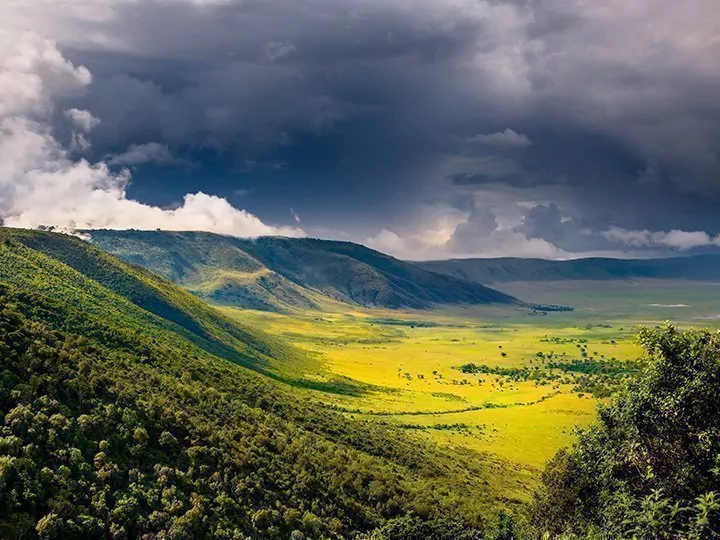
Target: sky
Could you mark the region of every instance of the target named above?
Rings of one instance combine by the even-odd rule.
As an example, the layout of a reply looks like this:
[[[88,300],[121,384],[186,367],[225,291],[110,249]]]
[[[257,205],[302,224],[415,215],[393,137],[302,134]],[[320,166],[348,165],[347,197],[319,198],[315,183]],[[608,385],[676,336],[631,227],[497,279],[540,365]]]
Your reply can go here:
[[[308,236],[354,241],[406,259],[515,256],[561,259],[589,256],[652,257],[720,251],[720,11],[715,0],[496,0],[7,0],[0,3],[0,218],[6,226],[32,227],[203,230],[245,237],[265,235]]]

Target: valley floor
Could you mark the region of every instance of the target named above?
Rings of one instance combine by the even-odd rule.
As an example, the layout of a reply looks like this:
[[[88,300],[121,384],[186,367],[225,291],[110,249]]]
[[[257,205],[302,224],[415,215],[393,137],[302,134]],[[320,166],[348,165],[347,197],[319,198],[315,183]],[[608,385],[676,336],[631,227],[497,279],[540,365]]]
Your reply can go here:
[[[720,322],[720,283],[647,281],[627,282],[568,281],[503,284],[502,290],[531,302],[572,305],[575,311],[540,313],[521,308],[491,307],[426,311],[373,310],[326,303],[321,311],[299,311],[283,314],[222,308],[226,313],[267,332],[283,337],[311,353],[304,364],[276,365],[273,369],[284,378],[308,389],[327,406],[371,421],[392,423],[460,451],[475,451],[489,454],[510,466],[515,473],[508,488],[516,500],[527,499],[543,465],[559,448],[572,443],[574,428],[593,422],[597,401],[608,395],[624,376],[631,376],[641,351],[634,341],[639,325],[654,326],[669,320],[681,326],[717,326]]]

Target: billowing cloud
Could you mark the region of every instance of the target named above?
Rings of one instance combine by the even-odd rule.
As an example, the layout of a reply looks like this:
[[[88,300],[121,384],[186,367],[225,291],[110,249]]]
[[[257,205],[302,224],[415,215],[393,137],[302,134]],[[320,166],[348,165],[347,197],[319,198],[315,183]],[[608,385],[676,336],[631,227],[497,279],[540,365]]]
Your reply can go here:
[[[393,254],[399,257],[406,258],[412,258],[413,252],[414,251],[410,241],[404,238],[392,231],[386,229],[382,229],[375,235],[367,238],[364,243],[367,246],[385,253]]]
[[[423,220],[427,228],[404,231],[400,233],[385,228],[376,235],[368,238],[363,242],[368,246],[408,260],[427,260],[460,257],[494,257],[507,256],[553,258],[569,258],[573,255],[561,249],[544,239],[529,237],[510,226],[506,217],[497,215],[490,206],[484,205],[471,199],[462,204],[463,210],[456,210],[452,213],[453,219],[448,220],[442,212],[437,212],[435,222],[430,224],[428,219]]]
[[[54,111],[55,102],[64,96],[82,92],[92,81],[90,72],[83,67],[73,65],[61,55],[53,42],[33,35],[26,35],[7,48],[0,48],[0,213],[6,226],[35,227],[42,224],[55,226],[64,229],[87,228],[157,228],[181,230],[204,230],[240,236],[255,236],[272,234],[291,235],[303,234],[301,230],[293,227],[271,227],[246,211],[235,208],[225,199],[200,192],[185,195],[180,205],[169,210],[141,203],[128,197],[126,190],[131,177],[128,171],[112,172],[104,162],[92,163],[84,159],[75,160],[53,135],[50,122]],[[90,118],[78,111],[68,114],[73,120],[92,127]]]
[[[423,240],[414,235],[407,237],[386,229],[362,242],[369,247],[373,248],[406,260],[435,260],[453,258],[480,257],[489,258],[510,256],[515,257],[527,257],[557,259],[573,258],[573,254],[565,251],[545,240],[537,238],[529,238],[520,233],[507,229],[500,228],[487,235],[477,238],[471,243],[460,243],[452,240],[443,244],[437,245]]]
[[[71,120],[75,126],[84,132],[88,133],[95,127],[100,124],[100,120],[96,118],[88,111],[75,108],[72,108],[65,111],[65,116]]]
[[[552,241],[557,241],[562,238],[565,232],[563,226],[564,222],[560,210],[556,204],[551,203],[547,205],[539,204],[531,207],[525,215],[521,224],[516,229],[520,232],[524,233],[531,237],[544,238],[548,239]]]
[[[498,224],[495,214],[487,208],[481,207],[474,207],[468,216],[465,222],[458,224],[454,231],[450,241],[458,251],[472,252],[482,240],[487,238],[494,234],[498,228]]]

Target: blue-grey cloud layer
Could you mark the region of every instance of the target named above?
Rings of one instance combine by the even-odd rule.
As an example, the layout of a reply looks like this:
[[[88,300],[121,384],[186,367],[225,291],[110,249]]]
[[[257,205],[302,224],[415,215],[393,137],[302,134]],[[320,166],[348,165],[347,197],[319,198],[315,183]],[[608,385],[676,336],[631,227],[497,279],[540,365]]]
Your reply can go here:
[[[613,227],[627,230],[720,232],[720,100],[720,11],[713,0],[690,0],[682,4],[651,0],[581,3],[569,1],[291,0],[195,1],[168,0],[71,2],[77,9],[49,5],[44,16],[17,11],[15,25],[30,24],[57,39],[65,56],[90,68],[95,78],[88,94],[67,104],[88,110],[102,122],[93,130],[93,156],[127,155],[129,149],[152,149],[165,160],[136,162],[132,194],[164,205],[197,188],[225,196],[266,219],[292,221],[291,206],[306,225],[370,236],[382,228],[411,235],[427,224],[427,207],[463,212],[466,221],[451,244],[472,252],[473,231],[502,222],[503,212],[518,214],[513,233],[543,239],[569,252],[613,249],[618,243],[599,233]]]

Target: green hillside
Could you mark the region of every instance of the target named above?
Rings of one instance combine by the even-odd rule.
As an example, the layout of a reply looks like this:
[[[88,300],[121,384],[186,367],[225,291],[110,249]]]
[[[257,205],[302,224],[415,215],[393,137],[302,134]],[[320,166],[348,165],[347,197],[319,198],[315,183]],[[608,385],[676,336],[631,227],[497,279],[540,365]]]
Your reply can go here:
[[[539,259],[508,258],[486,259],[458,259],[422,262],[417,265],[430,271],[458,278],[481,283],[498,283],[520,281],[593,280],[664,279],[674,279],[715,281],[720,280],[720,255],[698,255],[694,256],[659,259],[638,259],[632,260],[605,258],[591,258],[563,261],[555,261]]]
[[[216,303],[266,310],[280,310],[290,307],[314,307],[326,298],[362,306],[421,309],[444,304],[515,303],[515,299],[505,294],[466,280],[438,274],[356,244],[323,240],[268,237],[250,240],[197,232],[123,231],[98,230],[89,232],[95,245],[127,261],[138,264],[170,279],[198,295]]]
[[[308,391],[279,383],[245,367],[263,371],[275,362],[293,362],[301,352],[230,320],[166,280],[115,259],[78,238],[47,233],[0,228],[0,538],[342,538],[379,528],[375,538],[395,538],[380,531],[419,530],[438,538],[477,538],[475,530],[498,503],[513,505],[505,493],[488,491],[489,482],[510,473],[499,464],[475,452],[441,449],[381,422],[356,420],[317,403]]]
[[[207,233],[186,232],[176,233],[133,231],[92,231],[92,240],[95,245],[127,261],[144,267],[167,278],[200,296],[213,302],[247,308],[274,311],[290,307],[311,308],[316,306],[312,293],[290,281],[282,275],[267,268],[258,260],[243,250],[243,246],[231,238]]]
[[[5,283],[55,298],[81,307],[85,316],[110,320],[142,333],[154,331],[177,334],[210,353],[220,355],[244,366],[260,369],[269,365],[271,359],[293,359],[299,352],[278,341],[232,322],[203,302],[166,281],[141,268],[126,264],[76,237],[23,230],[1,229],[3,244],[13,248],[3,250],[0,267],[0,279]]]

